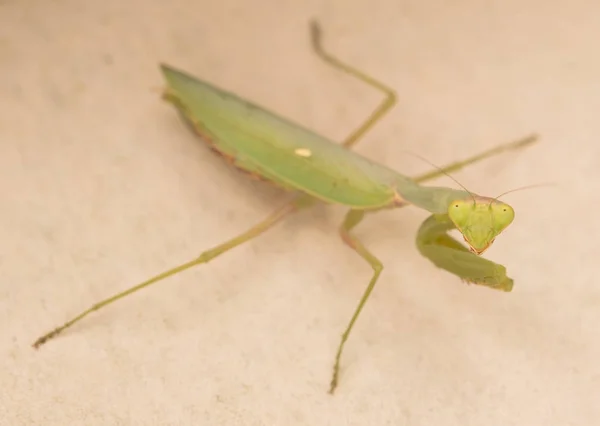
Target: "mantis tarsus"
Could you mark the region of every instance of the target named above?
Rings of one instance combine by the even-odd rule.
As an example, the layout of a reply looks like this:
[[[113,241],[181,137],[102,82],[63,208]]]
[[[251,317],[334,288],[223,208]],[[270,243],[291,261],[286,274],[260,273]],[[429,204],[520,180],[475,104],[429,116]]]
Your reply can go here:
[[[352,232],[367,213],[413,205],[433,214],[419,228],[416,244],[420,252],[437,266],[456,275],[464,281],[510,292],[513,284],[504,267],[479,256],[514,219],[513,207],[494,198],[479,196],[465,190],[422,186],[423,182],[460,169],[478,161],[506,151],[524,147],[536,141],[535,135],[500,146],[420,176],[409,178],[387,167],[369,160],[351,150],[363,135],[396,104],[396,94],[384,84],[330,55],[322,48],[320,28],[316,22],[311,22],[312,48],[320,58],[333,67],[349,74],[384,93],[385,98],[378,108],[340,144],[320,136],[267,110],[164,64],[160,67],[167,84],[163,97],[174,106],[186,123],[224,159],[247,173],[293,192],[293,199],[247,231],[203,253],[198,257],[164,272],[94,305],[52,331],[37,339],[33,346],[38,347],[93,312],[154,283],[197,265],[204,263],[268,230],[288,215],[321,202],[345,205],[350,208],[340,228],[342,240],[370,265],[374,272],[343,334],[336,353],[329,393],[334,392],[338,382],[341,355],[352,328],[382,272],[383,265]],[[458,229],[467,244],[467,248],[447,234],[452,229]]]

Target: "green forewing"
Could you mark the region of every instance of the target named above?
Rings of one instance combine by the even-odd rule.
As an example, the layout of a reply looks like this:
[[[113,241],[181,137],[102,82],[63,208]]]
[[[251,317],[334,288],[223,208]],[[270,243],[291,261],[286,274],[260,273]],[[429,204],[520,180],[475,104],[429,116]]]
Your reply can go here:
[[[276,115],[231,93],[222,90],[166,65],[160,65],[168,84],[168,97],[180,110],[188,121],[221,152],[233,158],[237,166],[250,172],[259,174],[280,184],[305,192],[322,200],[346,205],[357,208],[374,208],[391,204],[394,198],[394,186],[400,176],[392,170],[377,164],[303,127]],[[303,154],[298,156],[297,150]]]

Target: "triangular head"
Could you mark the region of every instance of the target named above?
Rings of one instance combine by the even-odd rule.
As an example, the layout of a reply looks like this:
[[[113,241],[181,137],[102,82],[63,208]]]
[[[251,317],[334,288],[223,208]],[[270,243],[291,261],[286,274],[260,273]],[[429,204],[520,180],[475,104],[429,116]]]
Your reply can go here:
[[[451,221],[463,236],[471,251],[480,256],[494,241],[497,236],[513,222],[515,215],[514,209],[509,205],[494,198],[477,196],[473,196],[466,199],[452,201],[448,208],[448,214]]]

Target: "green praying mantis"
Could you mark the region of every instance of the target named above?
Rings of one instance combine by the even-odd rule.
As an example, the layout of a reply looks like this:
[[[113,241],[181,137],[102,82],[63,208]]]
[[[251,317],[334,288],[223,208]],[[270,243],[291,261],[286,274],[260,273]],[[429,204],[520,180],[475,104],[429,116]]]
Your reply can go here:
[[[383,269],[383,265],[353,233],[353,229],[359,224],[367,213],[412,205],[432,213],[418,229],[416,244],[419,252],[437,266],[457,276],[463,281],[508,292],[512,290],[513,280],[506,275],[506,267],[479,257],[513,221],[515,214],[511,206],[494,198],[477,195],[465,189],[423,186],[424,182],[503,152],[526,147],[536,140],[535,134],[511,143],[501,145],[462,161],[456,162],[423,175],[410,178],[350,150],[396,103],[396,94],[384,84],[334,57],[323,48],[320,26],[313,21],[310,28],[312,46],[317,55],[331,66],[353,76],[385,94],[385,99],[374,112],[341,143],[336,143],[254,104],[162,63],[161,69],[167,84],[162,97],[172,104],[183,119],[217,154],[240,170],[262,180],[268,181],[291,193],[291,200],[245,232],[204,252],[200,256],[166,271],[98,303],[36,340],[33,346],[37,348],[93,312],[159,281],[200,264],[205,263],[263,233],[291,214],[321,203],[338,204],[350,208],[339,230],[344,242],[372,267],[373,274],[341,337],[334,360],[329,392],[333,393],[338,384],[341,359],[345,344]],[[451,237],[447,232],[456,228],[463,236],[466,246]]]

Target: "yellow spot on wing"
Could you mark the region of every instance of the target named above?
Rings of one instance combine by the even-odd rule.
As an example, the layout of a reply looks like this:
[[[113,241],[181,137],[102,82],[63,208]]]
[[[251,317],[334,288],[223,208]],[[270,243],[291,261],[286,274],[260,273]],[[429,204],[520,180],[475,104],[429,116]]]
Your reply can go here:
[[[312,154],[311,150],[307,148],[298,148],[294,150],[295,155],[302,157],[310,157]]]

